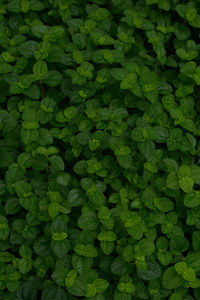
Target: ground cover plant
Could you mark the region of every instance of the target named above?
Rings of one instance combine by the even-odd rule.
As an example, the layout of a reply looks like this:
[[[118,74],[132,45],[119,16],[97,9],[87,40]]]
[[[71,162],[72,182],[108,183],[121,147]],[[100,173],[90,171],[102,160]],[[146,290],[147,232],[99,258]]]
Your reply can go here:
[[[0,0],[0,253],[0,300],[70,300],[79,299],[102,300],[160,299],[181,300],[200,299],[200,93],[200,31],[200,2],[196,0],[107,0]]]

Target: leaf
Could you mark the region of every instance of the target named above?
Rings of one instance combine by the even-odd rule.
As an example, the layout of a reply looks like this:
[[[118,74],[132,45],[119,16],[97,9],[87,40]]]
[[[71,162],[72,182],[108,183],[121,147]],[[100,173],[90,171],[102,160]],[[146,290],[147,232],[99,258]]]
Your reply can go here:
[[[147,261],[147,269],[144,271],[139,270],[141,269],[137,269],[137,273],[140,278],[144,280],[153,280],[160,277],[162,273],[161,274],[161,269],[158,263],[154,261],[148,260]]]
[[[187,270],[185,270],[183,274],[183,278],[188,281],[195,281],[196,277],[195,271],[191,268],[187,268]]]
[[[103,279],[99,278],[100,279],[95,279],[93,283],[96,289],[97,293],[101,293],[105,291],[108,287],[109,285],[107,281]]]
[[[38,0],[31,0],[30,3],[30,9],[34,11],[39,11],[44,9],[44,5]]]
[[[4,74],[12,72],[13,68],[10,64],[4,63],[0,63],[0,74]]]
[[[194,250],[196,251],[200,251],[200,231],[194,231],[192,235],[192,245]]]
[[[34,243],[33,248],[36,254],[40,256],[45,256],[49,255],[51,250],[50,249],[49,245],[49,241],[48,237],[42,236],[40,236],[40,237],[36,239]]]
[[[83,214],[78,220],[78,225],[81,229],[86,230],[95,230],[97,227],[99,223],[97,218],[95,214],[91,214],[90,213],[86,214]]]
[[[190,208],[199,206],[200,204],[200,195],[198,191],[193,191],[185,195],[184,200],[184,204],[186,207],[190,207]]]
[[[30,41],[25,41],[25,42],[20,44],[18,48],[19,51],[21,55],[22,55],[27,58],[28,58],[34,55],[35,50],[36,51],[38,43],[37,42],[33,40],[28,40]]]
[[[120,89],[129,89],[133,88],[133,87],[137,80],[137,75],[134,73],[129,73],[129,75],[128,73],[124,79],[123,78],[120,84]]]
[[[132,159],[131,155],[124,155],[122,156],[118,156],[117,158],[118,162],[120,165],[121,166],[126,169],[129,169],[131,167]]]
[[[5,240],[7,239],[10,232],[10,228],[9,228],[7,219],[3,216],[0,216],[0,238],[1,240]]]
[[[96,289],[94,285],[92,284],[88,284],[87,286],[86,293],[86,297],[95,297],[96,293]]]
[[[181,286],[183,283],[184,282],[182,277],[176,273],[175,268],[173,267],[169,267],[164,273],[163,275],[162,282],[164,288],[172,290],[173,289],[175,289]]]
[[[20,247],[19,252],[20,256],[24,258],[31,258],[32,256],[32,251],[29,246],[28,246],[24,244]]]
[[[97,257],[98,254],[97,251],[93,245],[89,245],[89,244],[87,245],[79,244],[74,248],[76,249],[74,249],[77,254],[82,256],[89,257]]]
[[[31,193],[31,188],[30,184],[27,183],[27,182],[20,180],[22,181],[18,181],[15,185],[15,189],[18,196],[24,198],[22,197],[26,197],[31,196],[32,192]]]
[[[16,293],[17,293],[17,297],[24,297],[22,298],[27,299],[34,300],[37,296],[37,290],[39,287],[39,285],[37,281],[35,280],[32,280],[22,283]]]
[[[67,288],[68,292],[74,296],[78,297],[82,297],[85,296],[86,286],[86,285],[81,278],[79,279],[78,277],[75,281],[73,286],[71,287],[69,287]]]
[[[189,246],[189,242],[188,241],[184,236],[180,235],[174,235],[170,240],[170,248],[171,252],[175,253],[179,253],[183,252],[187,250]]]
[[[57,181],[60,185],[65,186],[69,186],[71,182],[71,175],[69,173],[65,172],[60,172],[62,173],[58,174],[57,179]]]
[[[160,210],[164,212],[167,212],[173,210],[174,206],[173,202],[170,200],[164,197],[160,197],[162,198],[158,198],[154,199],[154,205]]]
[[[16,214],[20,209],[19,201],[18,198],[12,197],[14,198],[10,198],[6,201],[5,206],[5,210],[6,214]]]
[[[169,189],[176,190],[178,189],[179,184],[177,175],[175,171],[171,171],[167,177],[166,184],[166,185]]]
[[[33,264],[33,260],[28,258],[24,258],[20,259],[20,260],[18,264],[19,271],[23,274],[25,274],[29,272],[32,268]]]
[[[58,287],[53,285],[49,285],[51,286],[48,286],[44,289],[42,293],[42,297],[41,300],[47,300],[45,299],[52,300],[63,300],[68,299],[68,296],[66,292],[62,287]]]
[[[18,156],[17,161],[17,162],[21,169],[25,169],[29,168],[32,164],[31,156],[30,153],[29,153],[23,152],[25,153],[22,153]]]
[[[110,255],[113,251],[115,246],[114,242],[102,241],[100,243],[101,248],[104,254],[105,253],[106,255]]]
[[[126,274],[128,270],[128,266],[127,263],[124,262],[121,257],[116,257],[118,258],[115,258],[111,265],[111,272],[115,275],[122,276]]]
[[[179,179],[179,185],[182,190],[186,193],[188,193],[192,192],[194,183],[192,179],[193,178],[187,177],[181,177],[183,178]]]
[[[127,73],[126,70],[125,70],[121,68],[112,68],[111,70],[111,74],[115,80],[116,79],[118,81],[122,81],[126,76]]]
[[[40,80],[44,79],[47,74],[48,70],[47,64],[43,61],[39,61],[35,63],[33,67],[33,73],[35,77],[35,80]]]
[[[51,70],[53,71],[48,71],[44,77],[44,81],[46,85],[52,87],[59,86],[61,83],[63,79],[63,77],[61,73],[55,70]]]
[[[37,140],[39,136],[39,132],[36,130],[27,130],[22,128],[20,134],[21,132],[21,137],[23,141],[23,144],[24,142],[27,146],[28,145]]]
[[[98,235],[98,239],[101,241],[105,241],[112,242],[116,240],[116,234],[114,232],[110,231],[103,231]]]
[[[65,239],[53,239],[51,242],[51,249],[54,254],[55,255],[60,258],[65,256],[69,251],[70,249],[70,244],[69,240]]]
[[[52,166],[56,169],[60,171],[64,171],[65,166],[62,158],[58,155],[52,155],[49,159],[50,162]]]

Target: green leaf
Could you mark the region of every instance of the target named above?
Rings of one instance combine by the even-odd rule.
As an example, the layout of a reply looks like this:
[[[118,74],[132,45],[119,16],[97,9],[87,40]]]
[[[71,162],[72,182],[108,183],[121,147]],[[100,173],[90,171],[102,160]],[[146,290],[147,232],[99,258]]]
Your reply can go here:
[[[65,166],[64,163],[63,159],[58,155],[52,155],[49,159],[49,160],[51,164],[55,169],[60,171],[64,171]]]
[[[195,281],[196,277],[195,271],[191,268],[187,268],[183,273],[183,278],[187,281]]]
[[[116,234],[114,232],[110,231],[103,231],[98,235],[98,239],[101,241],[105,241],[112,242],[116,240]]]
[[[74,296],[79,297],[83,297],[85,296],[86,288],[86,284],[81,278],[77,278],[74,283],[72,287],[69,287],[67,288],[68,292]]]
[[[108,287],[109,285],[107,281],[108,280],[106,280],[99,278],[97,280],[96,278],[93,282],[94,285],[96,289],[97,293],[101,293],[105,291]]]
[[[161,270],[160,267],[158,263],[154,261],[148,260],[147,263],[147,269],[144,271],[143,271],[139,269],[137,271],[138,276],[142,279],[145,280],[153,280],[160,277],[162,273],[161,274]]]
[[[200,204],[200,193],[197,191],[193,191],[189,193],[184,196],[184,204],[186,207],[190,207],[190,208],[199,206]]]
[[[122,81],[126,76],[127,73],[126,70],[125,70],[121,68],[112,68],[111,70],[111,74],[115,80],[116,79],[118,81]]]
[[[28,246],[24,244],[20,247],[19,252],[19,253],[22,258],[31,258],[32,256],[32,251],[29,246]]]
[[[48,74],[47,72],[43,79],[45,84],[50,87],[55,87],[60,85],[63,79],[63,77],[61,73],[55,70],[50,70],[52,71],[48,71]]]
[[[178,177],[175,171],[171,171],[167,177],[166,184],[166,185],[169,189],[176,190],[178,189],[179,185]]]
[[[101,248],[104,254],[105,253],[106,255],[110,255],[113,251],[115,246],[114,242],[102,241],[100,243]]]
[[[20,53],[22,55],[27,58],[28,58],[34,55],[35,50],[36,51],[38,43],[37,42],[33,40],[28,40],[30,41],[25,41],[25,42],[20,44],[18,48],[18,50]]]
[[[181,177],[183,178],[179,179],[179,185],[182,190],[186,193],[188,193],[192,192],[194,183],[192,179],[193,178],[187,177]]]
[[[90,79],[94,76],[93,75],[92,73],[94,69],[93,65],[87,62],[83,62],[80,67],[77,68],[78,73],[82,76]]]
[[[21,169],[25,169],[29,168],[32,164],[31,156],[30,153],[24,153],[26,152],[22,153],[18,156],[17,161],[17,162]]]
[[[61,287],[56,286],[51,284],[51,285],[48,284],[43,290],[41,300],[47,300],[45,299],[52,300],[67,299],[68,296],[66,291]]]
[[[42,236],[41,236],[35,240],[33,246],[33,248],[36,254],[40,256],[44,256],[44,257],[49,255],[51,250],[50,251],[49,241],[48,237]]]
[[[38,0],[33,1],[35,0],[31,0],[30,3],[30,9],[34,11],[39,11],[44,9],[44,5]]]
[[[52,239],[51,244],[51,249],[55,256],[59,258],[62,258],[63,257],[69,252],[70,248],[70,243],[68,239],[64,238],[65,239]]]
[[[8,238],[10,231],[8,223],[8,221],[4,216],[0,216],[0,240],[6,240]]]
[[[176,272],[180,275],[182,275],[187,269],[188,268],[186,263],[182,262],[179,262],[175,264],[175,268]]]
[[[33,260],[28,258],[22,258],[21,260],[20,258],[18,265],[19,271],[23,274],[25,274],[29,272],[32,268],[33,264]]]
[[[43,61],[39,61],[35,63],[33,67],[33,72],[35,79],[36,80],[40,80],[44,79],[47,74],[48,70],[47,64]]]
[[[183,283],[184,282],[182,277],[181,276],[177,274],[174,267],[169,267],[164,273],[162,279],[162,281],[163,287],[170,290],[175,289],[181,286]]]
[[[13,68],[12,65],[11,65],[7,63],[0,63],[0,74],[4,74],[12,72]]]
[[[5,209],[6,215],[9,214],[7,215],[11,214],[12,215],[17,213],[20,209],[19,201],[18,198],[12,197],[14,198],[10,198],[6,201],[5,205]]]
[[[85,196],[81,190],[82,189],[76,188],[70,191],[68,195],[67,200],[69,202],[70,206],[74,207],[81,206],[84,202],[85,200]]]
[[[132,159],[131,155],[124,155],[122,156],[118,156],[117,159],[120,166],[126,169],[129,169],[131,167]]]
[[[192,235],[192,245],[194,250],[196,251],[200,251],[200,231],[194,231]]]
[[[75,252],[79,255],[81,255],[85,257],[97,257],[97,253],[98,255],[97,251],[93,245],[88,245],[78,244],[75,248]]]
[[[70,186],[71,182],[71,177],[69,173],[65,172],[62,172],[58,174],[57,177],[57,183],[58,183],[63,186]]]
[[[173,210],[174,206],[173,202],[170,200],[166,198],[162,197],[163,198],[158,198],[154,199],[154,205],[160,210],[164,212],[167,212]]]
[[[135,83],[136,83],[137,79],[137,75],[134,73],[130,73],[128,74],[127,74],[125,78],[121,81],[120,85],[120,89],[129,89],[133,88]]]
[[[126,274],[128,270],[128,266],[127,263],[124,262],[120,256],[116,257],[118,258],[115,258],[111,265],[111,272],[115,275],[122,276]]]
[[[15,185],[15,189],[18,196],[23,198],[24,197],[28,197],[32,195],[30,183],[29,185],[27,182],[20,180],[22,181],[18,181]]]
[[[95,230],[97,227],[99,223],[97,218],[95,214],[96,213],[89,212],[87,213],[81,214],[83,215],[79,217],[78,221],[78,225],[81,229],[86,230]]]
[[[86,297],[92,298],[90,297],[95,297],[96,293],[96,289],[94,285],[92,284],[88,284],[87,286],[86,293]]]

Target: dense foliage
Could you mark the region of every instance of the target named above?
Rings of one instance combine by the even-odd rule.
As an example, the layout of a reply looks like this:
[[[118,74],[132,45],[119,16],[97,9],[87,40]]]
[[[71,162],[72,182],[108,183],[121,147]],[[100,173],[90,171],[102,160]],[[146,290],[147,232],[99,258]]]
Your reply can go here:
[[[102,300],[160,299],[181,300],[200,299],[200,96],[200,48],[199,39],[200,17],[200,2],[196,0],[186,1],[180,0],[0,0],[0,201],[0,300],[70,300],[79,299]]]

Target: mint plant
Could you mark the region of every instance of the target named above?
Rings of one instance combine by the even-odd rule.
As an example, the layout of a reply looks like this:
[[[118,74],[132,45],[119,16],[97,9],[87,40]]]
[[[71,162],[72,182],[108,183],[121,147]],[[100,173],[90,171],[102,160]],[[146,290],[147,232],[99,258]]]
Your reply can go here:
[[[200,93],[200,46],[199,39],[200,17],[200,4],[198,0],[84,0],[0,0],[0,214],[0,300],[73,300],[77,299],[100,300],[108,299],[121,300],[147,299],[158,300],[200,300]]]

